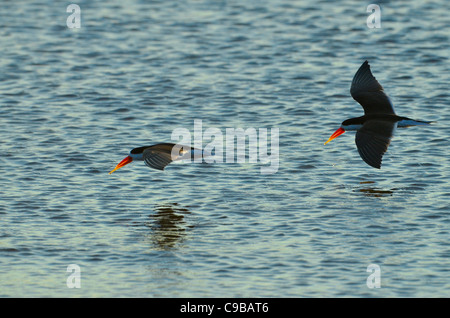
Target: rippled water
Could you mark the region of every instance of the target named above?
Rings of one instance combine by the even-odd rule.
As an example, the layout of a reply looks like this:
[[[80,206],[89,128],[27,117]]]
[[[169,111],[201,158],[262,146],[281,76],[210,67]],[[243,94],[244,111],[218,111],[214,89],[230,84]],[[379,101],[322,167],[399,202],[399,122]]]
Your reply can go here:
[[[0,152],[0,297],[450,297],[449,211],[450,207],[449,130],[449,3],[445,1],[381,2],[381,29],[369,29],[366,24],[368,3],[319,1],[113,1],[77,2],[81,9],[81,29],[69,29],[66,24],[68,3],[49,1],[9,1],[2,3],[0,14]],[[108,176],[108,172],[134,147],[170,141],[174,128],[194,129],[194,120],[202,120],[203,130],[214,127],[225,134],[226,128],[279,128],[279,170],[273,174],[261,174],[261,163],[172,164],[163,172],[149,169],[141,162],[131,164]],[[398,129],[379,171],[368,166],[359,158],[351,131],[328,144],[323,144],[344,119],[362,115],[362,109],[349,95],[350,82],[359,65],[367,58],[374,74],[391,97],[398,114],[417,119],[438,121],[433,126]],[[67,266],[76,263],[81,271],[81,288],[67,288]],[[377,264],[381,270],[381,288],[367,288],[368,265]]]

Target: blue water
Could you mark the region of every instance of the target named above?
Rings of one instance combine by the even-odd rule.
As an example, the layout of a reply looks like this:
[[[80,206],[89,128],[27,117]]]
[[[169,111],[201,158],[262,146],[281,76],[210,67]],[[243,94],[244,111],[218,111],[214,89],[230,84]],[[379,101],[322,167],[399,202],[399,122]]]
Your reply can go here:
[[[445,1],[381,2],[381,29],[367,28],[367,2],[343,1],[192,1],[77,1],[81,9],[81,29],[69,29],[66,24],[68,2],[42,1],[7,1],[0,8],[0,184],[0,297],[450,297],[450,219],[449,92],[449,3]],[[170,164],[164,172],[150,169],[138,161],[107,175],[134,147],[170,141],[174,128],[184,128],[193,132],[195,120],[202,120],[203,130],[214,128],[225,134],[227,128],[279,128],[279,167],[275,174],[261,174],[262,163]],[[362,108],[350,97],[349,88],[354,73],[365,59],[391,99],[399,115],[436,122],[432,126],[398,129],[379,170],[367,166],[358,155],[351,131],[324,146],[325,142],[344,119],[362,115]],[[369,264],[380,266],[380,288],[368,288]],[[68,288],[70,263],[80,267],[80,288]]]

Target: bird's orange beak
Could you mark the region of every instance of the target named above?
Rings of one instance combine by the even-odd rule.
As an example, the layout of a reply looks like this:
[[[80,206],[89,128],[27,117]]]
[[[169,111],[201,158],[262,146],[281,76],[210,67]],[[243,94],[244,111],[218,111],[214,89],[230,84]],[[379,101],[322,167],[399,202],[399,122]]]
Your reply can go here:
[[[325,145],[332,140],[336,138],[344,133],[345,133],[345,129],[341,128],[338,128],[330,137],[325,143]]]
[[[115,171],[128,164],[133,161],[132,157],[130,156],[128,156],[122,160],[111,172],[108,173],[111,174]]]

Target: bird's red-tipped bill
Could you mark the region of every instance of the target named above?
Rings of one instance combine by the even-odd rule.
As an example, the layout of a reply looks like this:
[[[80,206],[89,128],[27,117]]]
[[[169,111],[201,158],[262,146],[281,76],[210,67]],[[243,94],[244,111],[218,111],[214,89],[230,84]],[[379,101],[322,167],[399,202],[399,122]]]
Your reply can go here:
[[[128,164],[133,160],[131,156],[128,156],[122,160],[113,170],[108,173],[111,174],[115,171]]]
[[[330,137],[325,143],[325,145],[332,140],[336,138],[346,132],[345,131],[343,128],[338,128]]]

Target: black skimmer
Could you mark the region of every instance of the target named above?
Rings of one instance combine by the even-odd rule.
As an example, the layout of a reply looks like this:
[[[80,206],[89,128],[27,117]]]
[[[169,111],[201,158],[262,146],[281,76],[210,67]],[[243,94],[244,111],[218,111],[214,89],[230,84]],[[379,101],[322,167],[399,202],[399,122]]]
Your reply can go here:
[[[388,97],[383,90],[383,88],[372,74],[370,68],[368,61],[365,61],[357,71],[352,81],[350,92],[352,96],[364,109],[364,116],[348,119],[342,122],[341,126],[332,134],[325,144],[344,133],[345,131],[356,130],[355,142],[359,153],[362,159],[370,166],[380,169],[382,158],[388,147],[392,138],[394,132],[397,127],[406,127],[420,125],[429,125],[431,122],[420,121],[396,115],[392,104]]]
[[[143,160],[147,166],[155,169],[162,170],[173,161],[191,159],[202,158],[204,154],[203,150],[199,149],[172,143],[162,143],[157,145],[139,147],[131,150],[128,156],[121,161],[109,174],[110,174],[135,160]]]

